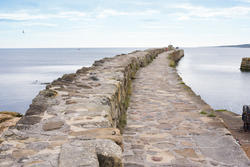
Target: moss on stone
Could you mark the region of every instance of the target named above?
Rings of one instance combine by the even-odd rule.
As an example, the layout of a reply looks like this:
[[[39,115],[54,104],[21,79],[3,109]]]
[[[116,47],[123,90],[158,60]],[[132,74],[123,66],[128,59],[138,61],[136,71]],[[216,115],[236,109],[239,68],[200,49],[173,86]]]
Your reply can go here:
[[[206,116],[211,117],[216,117],[215,113],[214,112],[214,111],[210,113]]]
[[[182,81],[179,83],[184,85],[186,84]]]
[[[124,129],[127,124],[127,116],[126,112],[123,112],[119,119],[119,124],[117,126],[118,129],[120,130],[121,134],[123,133]]]
[[[169,62],[169,66],[174,68],[175,66],[176,68],[176,64],[175,61],[171,60]]]
[[[215,112],[226,112],[228,110],[224,109],[219,109],[215,110]]]
[[[125,109],[122,113],[122,114],[119,118],[119,123],[117,128],[121,131],[122,134],[123,132],[123,131],[127,123],[127,115],[126,111],[129,106],[130,98],[130,97],[132,93],[132,83],[131,79],[129,79],[127,87],[127,90],[125,100],[123,102],[124,109]]]
[[[201,110],[200,114],[206,115],[207,113],[208,112],[202,111]]]

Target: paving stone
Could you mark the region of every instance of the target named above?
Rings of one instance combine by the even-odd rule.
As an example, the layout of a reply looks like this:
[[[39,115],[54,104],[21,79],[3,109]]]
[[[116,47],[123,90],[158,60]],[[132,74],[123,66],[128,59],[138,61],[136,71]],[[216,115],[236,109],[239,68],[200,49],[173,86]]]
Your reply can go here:
[[[144,167],[144,165],[133,163],[126,163],[125,162],[124,167]]]
[[[196,154],[194,149],[188,148],[184,148],[186,149],[174,150],[174,151],[180,155],[186,158],[190,157],[191,158],[198,158],[197,154]]]
[[[50,121],[52,122],[48,122],[43,125],[43,130],[45,131],[49,131],[59,129],[64,125],[64,122],[62,121]]]
[[[127,112],[127,126],[124,132],[124,151],[123,155],[125,166],[128,164],[132,166],[139,164],[148,167],[161,167],[165,166],[178,167],[223,166],[239,166],[243,167],[248,166],[249,162],[244,152],[231,136],[225,135],[224,128],[219,120],[214,119],[202,116],[199,113],[203,108],[210,109],[201,99],[188,91],[183,84],[180,84],[180,79],[175,68],[169,67],[168,53],[162,53],[149,65],[139,70],[136,75],[132,85],[133,92],[131,98],[130,105]],[[130,154],[132,149],[134,154]]]
[[[49,143],[47,142],[32,142],[34,143],[29,143],[27,146],[28,149],[30,149],[38,151],[42,150],[48,147]]]
[[[36,151],[29,149],[24,149],[22,150],[15,150],[12,152],[12,156],[15,158],[19,158],[26,157],[32,155],[36,153]]]
[[[91,144],[93,143],[87,143],[79,141],[79,142],[76,141],[72,143],[67,143],[63,145],[61,151],[59,161],[59,167],[76,167],[80,166],[93,167],[99,167],[99,164],[97,156],[95,152],[95,147]]]
[[[154,161],[162,161],[163,158],[162,157],[158,157],[154,156],[150,158]]]

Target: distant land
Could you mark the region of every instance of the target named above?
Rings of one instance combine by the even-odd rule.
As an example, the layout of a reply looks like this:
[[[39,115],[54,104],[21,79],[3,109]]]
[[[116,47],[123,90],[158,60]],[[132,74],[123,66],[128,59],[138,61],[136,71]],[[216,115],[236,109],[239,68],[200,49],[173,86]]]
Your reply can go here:
[[[239,45],[231,45],[219,46],[220,47],[233,47],[246,48],[250,48],[250,44],[243,44]]]

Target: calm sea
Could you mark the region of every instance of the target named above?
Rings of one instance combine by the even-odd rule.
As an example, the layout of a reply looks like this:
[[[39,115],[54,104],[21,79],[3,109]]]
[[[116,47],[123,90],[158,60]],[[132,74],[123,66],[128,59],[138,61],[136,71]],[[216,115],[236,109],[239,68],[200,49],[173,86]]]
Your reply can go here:
[[[101,59],[105,57],[111,57],[123,53],[128,53],[137,49],[144,49],[142,48],[86,48],[80,49],[73,48],[69,49],[0,49],[0,111],[14,111],[24,113],[28,108],[29,104],[31,104],[33,98],[37,95],[39,91],[46,87],[42,83],[50,82],[56,79],[66,73],[71,73],[84,66],[91,66],[94,61]]]
[[[203,99],[215,109],[226,109],[234,112],[240,114],[242,113],[242,106],[246,104],[250,105],[250,72],[240,72],[240,66],[242,57],[250,57],[250,48],[209,47],[205,48],[184,48],[185,52],[185,56],[180,62],[178,67],[178,71],[181,76],[186,84],[192,88],[196,94],[200,95]]]

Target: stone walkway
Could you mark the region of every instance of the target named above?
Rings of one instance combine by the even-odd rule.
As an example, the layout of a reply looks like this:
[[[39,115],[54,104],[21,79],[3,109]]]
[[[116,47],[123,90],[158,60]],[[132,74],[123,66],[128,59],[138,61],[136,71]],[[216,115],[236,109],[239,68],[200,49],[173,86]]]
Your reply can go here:
[[[136,78],[133,82],[133,92],[128,110],[127,119],[127,126],[124,132],[124,147],[123,160],[126,167],[136,167],[181,166],[185,167],[206,166],[238,166],[243,167],[250,166],[249,161],[244,152],[228,131],[217,118],[211,118],[200,114],[200,111],[207,107],[200,98],[195,96],[182,84],[177,74],[175,69],[168,66],[167,52],[158,56],[151,64],[140,70],[136,73]]]

